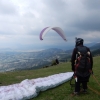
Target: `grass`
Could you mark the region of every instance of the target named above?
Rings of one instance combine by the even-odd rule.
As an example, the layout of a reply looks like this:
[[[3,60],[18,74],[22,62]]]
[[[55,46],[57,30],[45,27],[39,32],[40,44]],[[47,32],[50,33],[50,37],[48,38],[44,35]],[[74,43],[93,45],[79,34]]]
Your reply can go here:
[[[2,83],[1,86],[5,85],[16,84],[14,83],[19,83],[23,80],[28,79],[32,79],[40,77],[44,77],[55,74],[60,73],[67,72],[71,71],[71,66],[70,62],[66,62],[68,63],[61,63],[58,65],[47,68],[44,68],[36,70],[28,70],[22,71],[8,72],[0,73],[0,82]],[[98,94],[93,91],[92,92],[89,88],[88,90],[88,94],[82,94],[79,96],[72,97],[70,94],[71,94],[74,89],[73,87],[71,91],[71,88],[69,82],[67,82],[59,86],[48,90],[43,92],[40,92],[38,96],[34,98],[30,99],[31,100],[81,100],[79,99],[84,100],[100,100],[100,95],[99,96]],[[96,78],[99,82],[100,84],[100,73],[99,75],[100,71],[100,56],[93,58],[94,62],[94,66],[93,68],[94,74]],[[100,94],[100,87],[93,78],[91,75],[88,85],[90,87],[94,90],[99,91],[99,94]]]

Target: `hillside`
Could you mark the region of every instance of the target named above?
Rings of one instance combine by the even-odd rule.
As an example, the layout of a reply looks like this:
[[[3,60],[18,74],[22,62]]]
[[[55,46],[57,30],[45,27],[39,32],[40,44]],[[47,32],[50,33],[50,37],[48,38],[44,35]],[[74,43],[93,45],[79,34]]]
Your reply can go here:
[[[92,51],[93,56],[95,56],[100,55],[100,47],[99,49]]]
[[[7,51],[0,52],[0,72],[10,71],[21,70],[37,69],[42,68],[46,66],[51,66],[53,61],[57,58],[60,62],[63,62],[70,61],[71,57],[71,56],[73,49],[65,50],[60,49],[56,48],[51,48],[47,49],[35,52],[17,52],[13,51],[5,52]],[[100,55],[100,43],[96,43],[96,44],[91,46],[90,49],[92,52],[93,56],[95,56]]]
[[[97,43],[89,48],[93,51],[99,49],[100,49],[100,43]]]
[[[0,73],[0,81],[2,86],[7,85],[8,85],[21,82],[23,80],[28,79],[32,79],[41,77],[45,77],[51,75],[59,73],[67,72],[71,71],[71,69],[70,62],[65,62],[67,63],[61,63],[58,65],[47,68],[40,69],[34,70],[18,71],[12,72],[8,72]],[[30,99],[33,100],[81,100],[79,99],[84,100],[100,100],[100,95],[99,95],[96,93],[95,93],[89,89],[88,92],[88,94],[83,94],[78,97],[71,97],[70,94],[71,94],[73,89],[71,91],[71,88],[69,84],[69,82],[65,83],[55,88],[47,90],[48,91],[41,92],[36,98]],[[100,63],[100,56],[98,56],[93,58],[94,62],[94,66],[93,68],[94,74],[97,79],[99,82],[100,84],[99,78],[100,80],[100,73],[99,75],[100,65],[99,67]],[[90,78],[90,82],[87,84],[95,90],[100,92],[100,87],[92,77]]]

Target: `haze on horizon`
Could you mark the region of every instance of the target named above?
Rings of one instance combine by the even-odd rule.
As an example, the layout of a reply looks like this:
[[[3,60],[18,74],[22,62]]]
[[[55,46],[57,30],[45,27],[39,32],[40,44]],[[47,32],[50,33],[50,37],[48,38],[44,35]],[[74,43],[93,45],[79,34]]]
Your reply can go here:
[[[84,39],[85,43],[93,43],[100,42],[100,0],[36,0],[0,0],[0,49],[3,48],[8,48],[20,50],[20,49],[31,50],[41,50],[45,48],[54,47],[59,47],[63,48],[64,47],[68,48],[70,45],[74,45],[75,39],[75,37],[80,37]],[[42,42],[39,38],[39,35],[42,29],[48,26],[54,26],[61,27],[65,33],[66,37],[68,41],[66,43],[56,32],[52,31],[51,31],[47,34],[46,35],[44,40]]]

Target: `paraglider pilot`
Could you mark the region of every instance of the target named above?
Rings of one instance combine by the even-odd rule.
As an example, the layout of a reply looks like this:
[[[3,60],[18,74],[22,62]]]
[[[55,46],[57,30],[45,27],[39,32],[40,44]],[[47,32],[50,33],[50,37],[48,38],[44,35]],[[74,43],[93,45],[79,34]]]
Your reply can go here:
[[[59,64],[59,61],[56,57],[56,64]]]
[[[87,92],[87,82],[89,82],[89,78],[91,73],[92,73],[93,61],[92,55],[90,49],[87,47],[83,45],[84,40],[81,38],[76,38],[76,42],[75,47],[72,54],[71,61],[72,70],[74,73],[73,77],[75,78],[75,88],[74,93],[71,94],[74,95],[78,95],[80,92],[85,93]],[[82,88],[83,88],[81,92],[80,88],[80,84],[82,84]]]

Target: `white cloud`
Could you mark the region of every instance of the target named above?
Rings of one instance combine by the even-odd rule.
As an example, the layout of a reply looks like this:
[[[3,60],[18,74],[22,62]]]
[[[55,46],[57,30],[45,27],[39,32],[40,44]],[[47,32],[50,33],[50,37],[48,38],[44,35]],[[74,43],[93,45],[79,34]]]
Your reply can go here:
[[[74,39],[79,36],[85,38],[88,43],[88,41],[93,42],[99,42],[100,37],[99,32],[100,34],[100,12],[99,14],[100,8],[100,1],[98,0],[97,1],[93,0],[68,0],[1,0],[0,3],[0,45],[5,44],[5,47],[8,46],[10,47],[16,45],[31,45],[35,47],[37,45],[38,47],[41,43],[41,46],[55,45],[59,44],[63,45],[67,44],[57,35],[54,35],[52,31],[48,34],[43,42],[42,43],[39,39],[39,34],[42,29],[47,26],[57,26],[61,27],[64,31],[66,35],[68,40],[67,45],[74,43]],[[34,43],[33,41],[34,39]]]
[[[80,34],[79,37],[82,37],[85,41],[85,42],[89,43],[99,41],[100,37],[100,32],[98,31],[84,31],[83,34]]]

